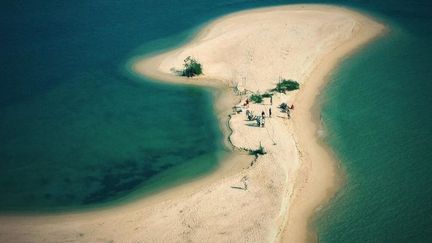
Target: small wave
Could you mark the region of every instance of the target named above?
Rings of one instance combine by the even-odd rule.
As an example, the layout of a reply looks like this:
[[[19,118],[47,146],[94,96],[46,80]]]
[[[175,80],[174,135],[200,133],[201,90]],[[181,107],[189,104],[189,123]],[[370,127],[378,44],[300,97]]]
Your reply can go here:
[[[320,128],[317,130],[318,137],[321,138],[325,138],[327,136],[327,132],[324,130],[326,129]]]

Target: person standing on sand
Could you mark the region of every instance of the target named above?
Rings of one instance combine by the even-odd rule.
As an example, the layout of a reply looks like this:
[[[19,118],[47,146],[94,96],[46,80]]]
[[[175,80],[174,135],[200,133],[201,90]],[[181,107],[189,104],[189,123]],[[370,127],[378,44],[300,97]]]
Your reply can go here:
[[[273,103],[273,100],[271,95],[270,97],[270,105],[274,104]]]
[[[290,108],[286,109],[286,111],[288,119],[290,119],[291,118],[290,113],[290,109],[288,109]]]
[[[261,114],[264,119],[265,116],[265,112],[263,110]]]
[[[271,118],[272,112],[270,107],[269,110],[269,118]]]

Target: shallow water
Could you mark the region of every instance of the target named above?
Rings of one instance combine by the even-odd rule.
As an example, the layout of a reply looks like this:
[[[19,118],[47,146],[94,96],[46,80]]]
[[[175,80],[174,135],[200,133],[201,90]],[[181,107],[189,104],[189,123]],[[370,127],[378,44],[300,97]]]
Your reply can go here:
[[[328,141],[341,160],[342,167],[346,173],[346,183],[332,203],[322,214],[316,223],[319,230],[320,242],[429,242],[432,238],[432,179],[431,175],[432,171],[432,117],[429,110],[432,105],[431,93],[432,89],[432,50],[429,45],[432,40],[432,16],[424,13],[424,8],[431,10],[432,4],[424,2],[407,8],[404,4],[392,4],[391,18],[392,30],[389,34],[347,60],[343,64],[335,74],[323,97],[324,102],[322,116],[329,131]]]
[[[0,160],[0,204],[0,211],[24,211],[67,210],[93,206],[125,198],[133,193],[140,194],[183,181],[213,170],[224,152],[217,120],[213,113],[212,94],[208,91],[201,89],[152,83],[139,80],[126,72],[124,66],[134,50],[156,38],[163,37],[174,30],[160,29],[169,19],[155,26],[148,23],[161,17],[163,6],[156,7],[149,15],[151,5],[142,3],[135,7],[120,3],[101,1],[93,1],[67,6],[41,1],[34,5],[14,3],[2,9],[2,28],[7,39],[2,48],[6,58],[2,59],[0,107]],[[188,31],[171,38],[171,42],[161,43],[167,46],[176,41],[188,38]],[[140,53],[154,51],[155,44],[140,48]]]

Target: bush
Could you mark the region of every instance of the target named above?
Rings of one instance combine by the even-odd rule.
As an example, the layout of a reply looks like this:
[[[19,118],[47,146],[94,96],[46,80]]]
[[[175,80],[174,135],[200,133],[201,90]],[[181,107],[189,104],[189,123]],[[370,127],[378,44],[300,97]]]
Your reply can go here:
[[[285,103],[281,103],[279,107],[283,110],[284,110],[288,109],[288,105]]]
[[[254,102],[255,103],[262,103],[263,99],[263,96],[259,94],[252,94],[250,98],[250,100]]]
[[[260,141],[260,145],[259,148],[254,150],[250,150],[250,154],[255,156],[257,157],[258,155],[262,155],[266,154],[265,148],[262,145]]]
[[[274,90],[278,92],[285,93],[286,91],[290,91],[299,89],[299,83],[295,81],[291,80],[281,80],[283,81],[279,82]]]
[[[267,92],[263,94],[262,97],[265,98],[269,98],[273,96],[273,95],[274,94],[270,93]]]
[[[197,60],[190,56],[188,56],[184,61],[184,68],[181,74],[183,75],[181,76],[191,77],[202,74],[202,66]]]

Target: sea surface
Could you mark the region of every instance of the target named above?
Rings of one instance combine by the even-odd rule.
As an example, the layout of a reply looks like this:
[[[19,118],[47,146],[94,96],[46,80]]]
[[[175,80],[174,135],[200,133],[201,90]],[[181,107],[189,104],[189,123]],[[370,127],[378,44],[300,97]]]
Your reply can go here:
[[[132,75],[126,66],[131,58],[172,48],[188,41],[203,24],[226,13],[255,7],[294,3],[299,1],[255,0],[181,0],[146,1],[127,0],[37,1],[1,1],[0,7],[0,212],[6,213],[68,211],[122,203],[203,175],[215,169],[226,152],[213,109],[213,95],[209,90],[175,85],[160,84]],[[388,34],[345,60],[334,74],[322,97],[322,119],[327,130],[326,140],[336,153],[345,176],[344,185],[333,201],[321,211],[314,222],[320,242],[430,242],[432,237],[432,117],[430,110],[432,104],[432,2],[425,0],[404,1],[400,0],[353,0],[349,1],[312,1],[316,3],[330,3],[355,8],[375,16],[392,28]]]
[[[345,183],[336,197],[315,222],[322,242],[432,242],[432,53],[432,1],[380,1],[383,7],[377,11],[391,28],[390,33],[345,61],[333,76],[322,98],[323,104],[322,117],[329,133],[327,140],[340,159],[340,163],[345,175]]]

